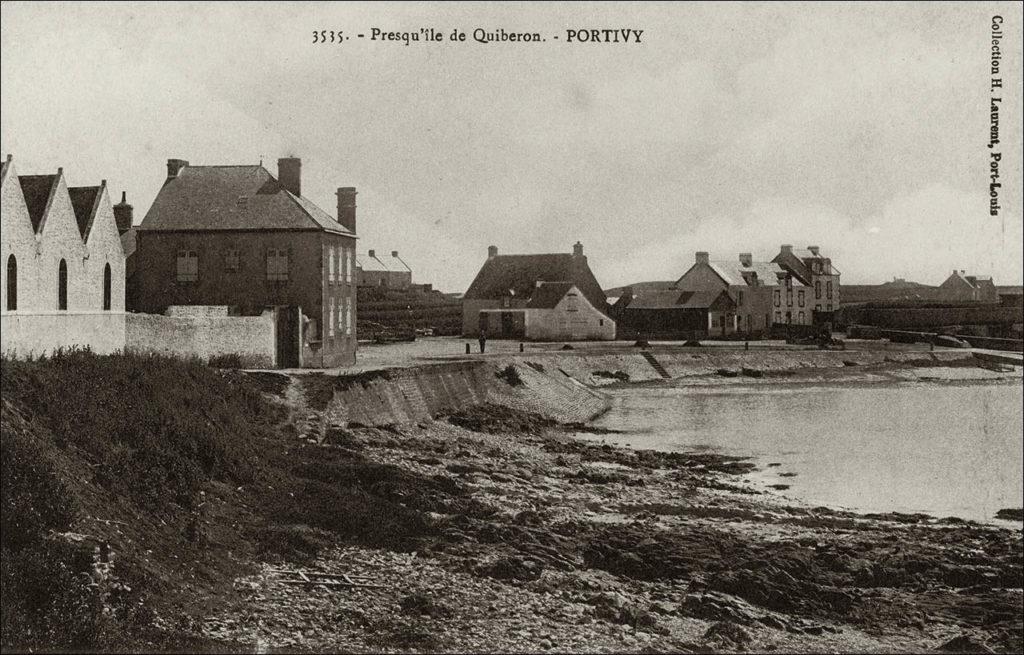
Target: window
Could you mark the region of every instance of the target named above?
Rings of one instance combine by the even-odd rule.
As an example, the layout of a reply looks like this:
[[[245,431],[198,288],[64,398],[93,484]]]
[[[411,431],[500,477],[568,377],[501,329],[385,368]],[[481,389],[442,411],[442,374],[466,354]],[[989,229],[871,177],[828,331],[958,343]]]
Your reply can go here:
[[[786,302],[787,306],[792,306],[793,304],[793,292],[791,288],[787,288],[786,295]]]
[[[822,305],[820,304],[816,304],[815,307],[815,311],[816,311],[820,312],[822,309]]]
[[[775,313],[775,323],[781,323],[781,312],[777,311]]]
[[[17,264],[15,255],[12,254],[8,256],[6,274],[7,274],[6,289],[6,310],[11,311],[17,310]]]
[[[180,250],[177,255],[177,264],[176,273],[178,282],[194,282],[198,280],[198,255],[196,251],[192,250]]]
[[[826,291],[827,297],[828,299],[832,299],[833,295],[833,288],[832,281],[827,281],[826,286]]]
[[[107,311],[111,310],[112,292],[112,277],[110,264],[106,263],[104,268],[103,279],[103,310]]]
[[[281,249],[269,249],[267,257],[267,279],[274,281],[284,281],[288,280],[288,254],[287,250]]]
[[[350,335],[352,332],[352,299],[349,297],[345,299],[345,309],[344,326],[345,334]]]
[[[791,324],[792,322],[792,312],[788,311],[785,314],[785,320],[787,324]]]
[[[804,324],[805,322],[805,313],[801,310],[798,314],[798,323],[800,324]]]
[[[827,306],[827,310],[828,312],[832,312],[833,310],[833,308],[832,304],[828,304]]]
[[[232,271],[237,271],[239,268],[239,250],[235,249],[228,249],[225,253],[224,264],[225,270]]]
[[[785,285],[787,289],[791,289],[792,287],[792,278],[788,275],[785,279]]]
[[[801,308],[805,306],[805,294],[804,290],[799,290],[798,293],[798,304]]]
[[[62,258],[59,263],[58,278],[58,310],[67,310],[67,298],[68,276],[66,261]]]
[[[502,299],[502,306],[505,308],[509,308],[511,300],[509,296],[504,296]]]
[[[336,311],[335,300],[332,296],[329,301],[329,313],[326,322],[328,326],[328,336],[333,338],[335,334],[336,316]]]
[[[821,298],[821,281],[819,281],[821,280],[815,281],[815,298]]]
[[[336,252],[333,246],[328,246],[327,254],[328,264],[328,280],[331,284],[337,280],[337,275],[335,266],[336,262]]]
[[[574,312],[579,311],[578,300],[577,294],[573,293],[569,293],[567,297],[567,311]]]
[[[774,292],[774,305],[777,307],[781,306],[781,291],[777,289]]]
[[[350,283],[354,281],[354,250],[350,249],[345,249],[344,251],[346,256],[345,281]]]
[[[743,295],[744,297],[743,291],[738,291],[738,302],[737,304],[741,306],[743,305]]]

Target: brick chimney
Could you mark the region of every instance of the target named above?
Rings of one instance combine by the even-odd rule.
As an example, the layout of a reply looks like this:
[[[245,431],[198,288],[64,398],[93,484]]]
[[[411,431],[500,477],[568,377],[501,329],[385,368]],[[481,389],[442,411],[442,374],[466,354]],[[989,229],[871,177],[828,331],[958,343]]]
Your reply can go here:
[[[356,198],[357,192],[355,187],[339,187],[336,192],[337,198],[337,218],[338,222],[352,233],[356,233]]]
[[[784,254],[792,254],[792,248],[793,248],[791,244],[785,244],[781,245],[781,253]]]
[[[815,245],[810,245],[806,248],[816,257],[820,256],[820,250],[819,246]]]
[[[282,187],[296,196],[301,196],[301,158],[278,158],[278,180]]]
[[[168,178],[176,178],[181,169],[188,166],[189,164],[188,160],[178,159],[167,159],[167,168]]]
[[[131,228],[133,224],[133,206],[126,202],[126,192],[123,190],[121,201],[113,207],[115,221],[119,234],[123,234]]]
[[[742,266],[746,267],[750,267],[752,264],[752,253],[739,253],[739,260]]]
[[[369,258],[374,259],[376,258],[375,251],[374,249],[370,249],[369,251],[368,249],[368,254]]]
[[[704,251],[699,251],[695,253],[695,262],[699,264],[709,264],[709,253]]]
[[[573,255],[578,257],[583,255],[583,246],[579,240],[573,245]]]
[[[498,247],[493,245],[492,245],[488,247],[488,259],[496,257],[498,254]]]

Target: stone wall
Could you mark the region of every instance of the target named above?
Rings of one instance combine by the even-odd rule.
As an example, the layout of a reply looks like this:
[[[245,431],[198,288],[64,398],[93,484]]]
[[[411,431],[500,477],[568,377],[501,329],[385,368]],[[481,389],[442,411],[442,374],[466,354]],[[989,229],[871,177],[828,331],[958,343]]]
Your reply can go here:
[[[174,316],[134,313],[127,314],[124,337],[125,349],[146,352],[151,351],[187,357],[194,356],[207,360],[215,356],[238,354],[246,367],[273,367],[276,363],[276,348],[275,313],[266,310],[261,316],[216,316],[210,315]]]
[[[58,348],[87,347],[97,354],[108,354],[124,349],[126,336],[126,315],[122,312],[17,312],[5,313],[0,316],[0,352],[17,357],[48,355]]]

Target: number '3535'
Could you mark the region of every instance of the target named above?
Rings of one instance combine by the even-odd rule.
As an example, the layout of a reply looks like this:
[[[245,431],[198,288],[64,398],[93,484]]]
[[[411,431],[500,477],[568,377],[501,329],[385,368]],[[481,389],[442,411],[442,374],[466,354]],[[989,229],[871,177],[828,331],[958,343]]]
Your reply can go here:
[[[343,40],[343,31],[327,30],[314,30],[312,43],[316,44],[331,43],[341,43]]]

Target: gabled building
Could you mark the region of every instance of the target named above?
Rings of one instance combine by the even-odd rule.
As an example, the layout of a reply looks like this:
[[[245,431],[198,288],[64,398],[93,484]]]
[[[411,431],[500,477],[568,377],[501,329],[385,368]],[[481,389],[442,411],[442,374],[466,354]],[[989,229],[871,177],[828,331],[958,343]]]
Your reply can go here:
[[[392,289],[408,289],[412,283],[412,270],[399,255],[398,251],[391,251],[390,257],[380,254],[375,249],[369,249],[366,255],[357,255],[356,264],[359,287],[376,287]]]
[[[830,258],[824,256],[818,246],[809,246],[803,250],[794,250],[792,245],[781,245],[779,254],[772,260],[811,290],[812,306],[813,311],[830,313],[838,309],[841,301],[840,284],[840,272],[833,266]]]
[[[339,187],[337,217],[329,215],[301,194],[301,159],[279,158],[277,178],[260,165],[220,166],[193,166],[181,159],[168,159],[166,181],[135,233],[133,292],[137,310],[157,314],[178,305],[228,306],[233,314],[258,315],[271,306],[279,310],[278,338],[280,350],[277,359],[279,366],[330,367],[354,364],[356,351],[355,188]]]
[[[99,354],[123,349],[125,344],[124,285],[124,259],[105,180],[98,186],[68,188],[62,168],[56,174],[18,176],[9,155],[2,165],[2,224],[0,228],[0,251],[3,259],[1,287],[4,293],[0,331],[0,350],[17,355],[41,355],[62,347],[88,347]]]
[[[991,277],[966,275],[964,270],[953,270],[952,274],[938,287],[938,296],[941,300],[952,301],[973,301],[991,303],[1000,303],[999,293]]]
[[[463,335],[478,336],[483,328],[490,337],[505,334],[518,337],[520,329],[514,325],[521,319],[523,339],[526,324],[543,325],[544,339],[557,340],[590,339],[614,339],[615,323],[609,316],[605,295],[589,267],[582,245],[577,241],[571,253],[520,255],[499,255],[497,247],[489,246],[488,257],[463,297]],[[496,314],[487,310],[506,310],[502,313]]]

